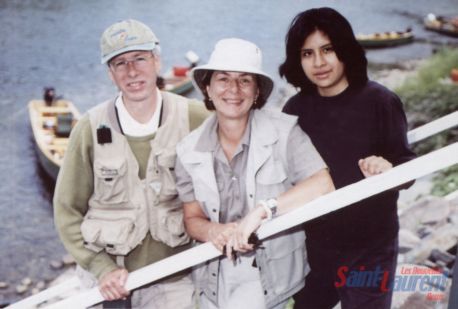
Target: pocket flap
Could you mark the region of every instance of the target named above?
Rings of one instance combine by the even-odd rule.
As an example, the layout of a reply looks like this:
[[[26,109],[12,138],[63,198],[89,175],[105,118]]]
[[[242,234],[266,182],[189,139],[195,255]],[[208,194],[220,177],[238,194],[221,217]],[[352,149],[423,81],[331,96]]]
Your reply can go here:
[[[175,167],[176,159],[176,155],[159,155],[157,159],[158,165],[164,167],[170,168],[174,168]]]
[[[125,244],[130,233],[132,232],[134,225],[132,221],[126,218],[112,221],[108,221],[97,219],[88,219],[84,221],[81,227],[82,233],[85,240],[89,243],[94,243],[100,245],[104,247],[108,247],[123,244]]]
[[[153,235],[154,238],[163,242],[169,246],[174,247],[188,243],[190,239],[186,232],[183,219],[183,210],[179,202],[179,206],[174,208],[169,208],[157,207],[157,213],[159,224],[157,225]]]
[[[87,243],[95,243],[99,237],[100,233],[101,226],[96,224],[91,220],[84,220],[82,224],[81,225],[81,230],[83,238]]]
[[[91,243],[104,247],[112,245],[125,244],[130,233],[132,233],[134,226],[134,220],[129,212],[121,211],[108,211],[96,209],[98,210],[89,211],[81,226],[81,229],[83,237],[86,242]]]
[[[166,218],[166,225],[170,232],[175,235],[180,236],[178,237],[184,236],[185,232],[184,222],[183,218],[184,214],[182,209],[178,210],[176,210],[169,212]]]
[[[116,178],[121,176],[124,175],[127,169],[125,161],[123,160],[115,161],[117,160],[111,161],[110,161],[108,165],[105,161],[103,164],[100,160],[95,160],[94,165],[95,169],[94,172],[97,177],[102,178],[106,180],[112,178]]]
[[[284,233],[272,239],[268,240],[265,244],[266,248],[266,252],[267,252],[270,259],[280,259],[291,254],[300,248],[304,251],[305,243],[305,235],[303,231],[299,231],[288,234]]]
[[[257,182],[265,185],[282,183],[287,177],[286,171],[284,169],[281,163],[277,162],[274,163],[270,164],[269,164],[262,167],[259,171],[256,178]]]

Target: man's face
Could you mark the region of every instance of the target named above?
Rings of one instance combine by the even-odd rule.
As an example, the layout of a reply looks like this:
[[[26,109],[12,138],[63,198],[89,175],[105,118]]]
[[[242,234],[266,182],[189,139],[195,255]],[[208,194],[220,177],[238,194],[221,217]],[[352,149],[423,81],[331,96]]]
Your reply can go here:
[[[113,58],[109,62],[109,75],[113,82],[115,83],[122,93],[124,102],[127,103],[131,103],[145,101],[155,97],[156,89],[156,81],[161,65],[159,56],[155,55],[150,51],[133,51],[124,53]]]

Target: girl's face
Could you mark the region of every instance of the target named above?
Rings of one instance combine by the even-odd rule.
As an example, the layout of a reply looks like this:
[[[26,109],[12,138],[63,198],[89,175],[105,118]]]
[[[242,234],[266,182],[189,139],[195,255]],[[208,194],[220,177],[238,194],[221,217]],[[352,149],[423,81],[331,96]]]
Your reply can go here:
[[[348,81],[345,72],[345,66],[338,58],[328,36],[320,30],[316,30],[306,38],[301,49],[301,64],[304,72],[311,82],[316,85],[318,91],[321,96],[334,96],[345,90],[348,86]]]

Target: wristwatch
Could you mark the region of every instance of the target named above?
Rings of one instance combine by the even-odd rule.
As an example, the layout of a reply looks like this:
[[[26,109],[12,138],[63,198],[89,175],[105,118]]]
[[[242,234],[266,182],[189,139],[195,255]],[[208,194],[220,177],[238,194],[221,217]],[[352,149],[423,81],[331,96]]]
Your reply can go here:
[[[262,206],[266,213],[267,218],[265,219],[270,220],[275,216],[275,215],[277,212],[277,207],[278,203],[276,199],[275,198],[271,198],[267,200],[262,200],[258,201],[258,204]]]
[[[278,203],[277,199],[273,198],[269,198],[271,199],[266,200],[266,204],[267,206],[270,210],[272,214],[272,218],[273,217],[276,215],[277,211]]]

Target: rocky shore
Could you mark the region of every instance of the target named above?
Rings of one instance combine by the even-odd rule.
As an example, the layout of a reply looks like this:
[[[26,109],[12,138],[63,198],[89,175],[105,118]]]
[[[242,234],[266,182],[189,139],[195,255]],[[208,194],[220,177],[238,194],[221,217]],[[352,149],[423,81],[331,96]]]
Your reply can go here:
[[[72,273],[75,266],[75,260],[69,254],[62,256],[61,260],[49,260],[49,268],[57,274],[54,278],[47,279],[31,277],[26,277],[17,282],[0,281],[0,308],[2,308],[21,299],[34,295],[56,284],[56,280],[60,278],[67,278],[69,273]]]
[[[400,229],[399,236],[399,251],[397,272],[394,289],[393,308],[405,309],[414,308],[429,308],[434,309],[447,308],[456,256],[458,236],[458,191],[441,198],[427,195],[413,202],[399,210]]]

